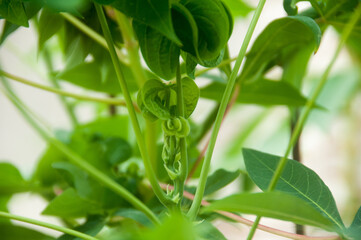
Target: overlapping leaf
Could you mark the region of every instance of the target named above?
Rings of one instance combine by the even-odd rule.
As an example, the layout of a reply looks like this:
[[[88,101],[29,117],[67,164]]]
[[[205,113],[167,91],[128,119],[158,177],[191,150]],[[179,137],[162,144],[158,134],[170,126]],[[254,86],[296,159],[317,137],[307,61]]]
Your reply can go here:
[[[294,160],[289,159],[275,189],[279,191],[286,192],[304,200],[311,206],[316,209],[331,221],[338,230],[339,231],[344,228],[342,220],[340,216],[334,199],[329,189],[317,174],[312,170]],[[260,188],[265,191],[268,187],[280,160],[280,157],[272,155],[249,149],[243,149],[243,154],[246,167],[251,178],[256,184]]]

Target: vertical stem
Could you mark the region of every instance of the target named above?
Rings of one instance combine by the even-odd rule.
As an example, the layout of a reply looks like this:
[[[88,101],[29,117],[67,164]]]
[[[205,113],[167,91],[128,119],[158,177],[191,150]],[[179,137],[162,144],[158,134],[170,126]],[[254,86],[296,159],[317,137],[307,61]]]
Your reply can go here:
[[[130,95],[128,89],[127,85],[124,79],[119,60],[115,51],[113,40],[101,5],[95,3],[95,6],[102,29],[108,46],[110,55],[113,62],[117,77],[122,90],[124,96],[131,121],[133,126],[137,141],[141,156],[142,157],[146,173],[154,192],[160,201],[166,206],[172,203],[170,199],[166,195],[160,187],[153,170],[149,156],[147,152],[146,146],[140,127]]]
[[[196,193],[195,198],[188,213],[189,218],[193,220],[198,213],[200,207],[204,192],[208,173],[210,168],[210,164],[213,152],[222,120],[232,93],[233,88],[235,84],[237,75],[244,57],[251,38],[261,13],[266,0],[260,0],[255,12],[242,45],[240,50],[235,64],[223,95],[218,113],[216,119],[212,133],[209,146],[207,150],[204,162],[202,167],[200,179]]]
[[[183,197],[184,185],[188,172],[188,163],[187,148],[187,144],[186,137],[182,138],[180,138],[181,164],[181,174],[178,180],[179,181],[179,185],[178,191],[180,199]],[[178,64],[176,76],[177,90],[177,105],[178,115],[182,117],[184,117],[185,112],[184,107],[183,89],[180,69],[180,65]],[[179,202],[179,207],[181,203],[181,200]]]
[[[139,87],[141,88],[147,80],[143,67],[142,67],[139,55],[139,45],[137,41],[133,30],[129,18],[120,12],[114,9],[117,23],[121,31],[123,38],[124,42],[124,46],[127,51],[129,57],[130,67]],[[150,121],[146,119],[146,128],[145,132],[146,144],[148,155],[152,166],[157,172],[157,140],[157,124]]]
[[[338,56],[350,34],[357,22],[360,17],[361,13],[361,4],[359,4],[352,16],[350,20],[344,29],[342,33],[340,41],[336,50],[329,64],[316,87],[305,107],[305,109],[302,113],[296,124],[290,140],[285,153],[281,159],[274,174],[268,187],[268,191],[273,191],[286,165],[288,156],[296,142],[309,115],[317,99],[327,80],[331,70]],[[254,232],[258,225],[258,221],[253,225],[248,239],[252,239]],[[336,222],[335,223],[341,229],[344,228]],[[260,219],[259,215],[256,219]]]

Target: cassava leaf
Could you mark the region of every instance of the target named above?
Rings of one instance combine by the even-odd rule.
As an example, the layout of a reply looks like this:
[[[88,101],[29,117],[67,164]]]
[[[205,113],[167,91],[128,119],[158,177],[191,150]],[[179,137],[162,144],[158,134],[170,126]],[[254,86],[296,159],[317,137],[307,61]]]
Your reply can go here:
[[[277,184],[275,189],[295,196],[302,199],[325,216],[341,231],[344,227],[342,220],[340,216],[334,199],[329,189],[317,174],[312,170],[294,160],[289,159]],[[280,160],[280,157],[264,153],[250,149],[243,149],[243,155],[247,171],[252,179],[261,190],[266,191]]]
[[[306,202],[299,198],[283,192],[266,192],[264,193],[251,193],[237,194],[214,202],[203,210],[208,211],[213,211],[217,210],[234,212],[238,212],[279,219],[305,225],[316,226],[328,230],[334,230],[334,224],[327,218],[316,210]]]
[[[38,49],[41,50],[45,42],[50,38],[56,33],[59,31],[63,24],[64,20],[64,18],[58,14],[54,13],[46,8],[44,8],[41,13],[39,20],[38,35]]]
[[[64,218],[74,218],[83,217],[89,214],[101,214],[103,210],[98,203],[80,197],[73,188],[69,188],[63,192],[63,193],[52,200],[42,213],[42,214],[56,216]]]
[[[28,20],[28,18],[25,11],[23,1],[21,0],[2,0],[0,3],[0,17],[5,19],[17,25],[20,25],[25,27],[29,27]]]
[[[214,226],[210,222],[205,220],[195,226],[195,230],[198,235],[198,240],[226,240],[225,236]]]
[[[226,169],[219,169],[210,176],[207,179],[204,195],[208,195],[215,192],[220,189],[224,187],[235,180],[240,175],[240,171],[238,170],[233,171],[233,172],[225,170]]]
[[[141,51],[144,59],[151,70],[162,78],[168,80],[174,77],[176,73],[176,69],[179,63],[180,50],[178,46],[159,32],[153,28],[139,22],[134,22],[134,28],[139,40]]]
[[[289,84],[285,82],[281,81],[274,81],[262,79],[257,81],[243,84],[241,88],[241,91],[237,99],[237,103],[242,103],[264,105],[275,105],[298,106],[302,106],[306,104],[306,98],[297,90]],[[204,98],[212,99],[217,101],[221,101],[222,95],[226,85],[226,83],[217,82],[213,82],[207,86],[200,89],[200,96]]]
[[[153,1],[145,0],[135,0],[131,1],[125,0],[116,0],[112,2],[112,6],[122,12],[126,15],[133,18],[138,21],[149,26],[168,38],[170,40],[179,45],[181,44],[174,31],[172,24],[170,10],[170,0],[151,0]]]
[[[280,65],[285,62],[300,48],[311,45],[315,51],[317,49],[320,43],[321,35],[321,30],[314,20],[308,17],[302,16],[292,16],[290,17],[281,18],[271,22],[257,38],[248,54],[240,79],[249,80],[257,79],[263,73],[268,69],[276,64]]]
[[[0,195],[7,195],[11,194],[28,190],[29,186],[28,182],[24,180],[19,171],[15,166],[9,163],[3,162],[1,163],[0,164]]]
[[[126,208],[124,209],[120,209],[115,212],[114,216],[120,216],[126,218],[132,219],[141,224],[145,226],[152,226],[152,223],[146,215],[142,212],[136,209]]]

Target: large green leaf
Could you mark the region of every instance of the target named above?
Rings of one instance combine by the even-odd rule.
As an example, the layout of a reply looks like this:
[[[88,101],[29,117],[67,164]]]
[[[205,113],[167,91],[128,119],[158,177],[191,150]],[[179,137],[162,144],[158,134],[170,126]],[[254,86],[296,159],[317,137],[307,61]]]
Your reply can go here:
[[[3,0],[1,1],[0,2],[0,18],[4,18],[9,21],[17,25],[22,25],[20,26],[28,27],[29,26],[28,22],[28,18],[25,11],[23,1],[21,0]]]
[[[64,21],[64,18],[60,15],[49,10],[45,8],[44,8],[41,13],[39,20],[38,35],[38,46],[39,50],[41,50],[45,42],[49,39],[56,33],[58,32],[63,25]]]
[[[22,239],[31,240],[54,240],[56,239],[52,237],[31,229],[20,226],[13,225],[9,224],[0,224],[1,239],[4,240],[18,240]]]
[[[334,226],[331,221],[316,210],[306,202],[297,197],[281,192],[266,192],[264,193],[255,193],[251,194],[249,193],[233,195],[224,199],[216,201],[207,207],[205,207],[205,211],[214,211],[218,210],[234,212],[238,212],[279,219],[305,225],[316,226],[328,230],[334,230]]]
[[[15,166],[9,163],[2,162],[1,164],[0,162],[0,195],[6,195],[15,193],[25,191],[29,189],[29,185],[27,181],[24,180],[19,171]]]
[[[257,81],[243,84],[237,100],[238,103],[242,103],[264,105],[275,105],[298,106],[302,106],[306,104],[307,100],[300,92],[289,84],[285,82],[281,81],[274,81],[262,79]],[[212,99],[217,101],[221,101],[222,97],[226,84],[221,82],[213,82],[205,87],[200,89],[200,96],[204,98]]]
[[[42,214],[56,216],[64,218],[76,218],[83,217],[89,214],[101,214],[103,211],[100,205],[96,202],[91,201],[91,200],[80,197],[77,193],[73,188],[69,188],[63,192],[63,193],[52,200],[42,213]]]
[[[181,44],[174,31],[172,24],[170,10],[170,5],[169,0],[131,0],[133,1],[125,0],[115,0],[111,5],[126,15],[133,18],[142,23],[148,25],[165,36],[170,40],[177,44]]]
[[[264,72],[273,65],[287,62],[287,59],[301,48],[311,45],[315,51],[317,49],[320,43],[321,35],[321,31],[315,21],[308,17],[300,16],[293,16],[275,20],[266,27],[264,31],[260,34],[254,43],[249,53],[248,52],[246,61],[242,72],[240,78],[245,80],[256,79]]]
[[[162,78],[168,80],[174,77],[176,73],[176,69],[179,63],[179,59],[180,51],[178,46],[159,32],[151,27],[146,25],[139,22],[134,22],[134,28],[138,38],[142,54],[144,59],[151,70]]]
[[[276,186],[276,190],[291,194],[306,201],[311,206],[316,209],[329,219],[336,226],[341,230],[345,227],[340,216],[334,199],[328,187],[314,171],[296,161],[288,159],[282,174]],[[256,184],[260,188],[264,191],[266,191],[275,172],[281,157],[272,155],[249,149],[243,149],[243,154],[246,168],[251,178]]]

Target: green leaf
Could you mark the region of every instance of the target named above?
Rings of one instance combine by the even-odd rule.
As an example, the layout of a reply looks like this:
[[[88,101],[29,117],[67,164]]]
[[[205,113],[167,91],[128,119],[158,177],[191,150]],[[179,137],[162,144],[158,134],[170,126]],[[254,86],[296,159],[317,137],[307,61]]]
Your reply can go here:
[[[83,217],[89,214],[100,214],[103,210],[97,203],[80,197],[73,188],[69,188],[63,192],[63,193],[52,200],[42,213],[42,214],[56,216],[64,218],[76,218]]]
[[[1,239],[4,240],[18,240],[22,239],[31,240],[54,240],[56,239],[52,237],[31,229],[20,226],[13,225],[9,224],[0,224]]]
[[[121,89],[114,70],[113,66],[110,61],[107,60],[101,61],[84,62],[71,68],[64,70],[56,75],[57,78],[63,80],[90,90],[101,92],[105,92],[111,94],[117,94],[121,92]],[[129,68],[124,65],[121,65],[121,68],[130,91],[133,92],[138,89],[135,80],[134,82],[134,77]]]
[[[40,51],[43,47],[44,43],[49,39],[56,33],[58,32],[63,25],[64,21],[64,18],[60,15],[49,10],[45,8],[44,8],[41,13],[39,20],[38,35],[38,47]]]
[[[199,64],[206,66],[212,64],[214,67],[218,62],[219,58],[223,58],[221,52],[225,47],[233,27],[233,20],[226,6],[220,0],[200,0],[183,0],[172,4],[172,19],[177,35],[183,44],[181,48],[184,51],[192,55]],[[212,21],[216,15],[217,21]]]
[[[178,46],[159,32],[151,27],[146,25],[139,22],[133,22],[134,29],[138,38],[142,54],[144,59],[151,70],[162,78],[168,80],[172,79],[176,73],[176,69],[179,63],[180,50]]]
[[[64,0],[60,1],[56,0],[39,0],[43,5],[57,12],[68,12],[76,15],[81,16],[81,12],[82,12],[88,7],[89,3],[87,0]]]
[[[353,221],[350,226],[345,232],[347,237],[349,237],[346,239],[358,240],[361,235],[361,207],[360,207],[355,216]]]
[[[219,169],[206,179],[208,180],[207,181],[204,194],[205,196],[215,192],[224,187],[235,180],[240,174],[240,170],[236,170],[232,172],[224,169]]]
[[[186,77],[182,79],[183,97],[185,114],[184,118],[189,118],[195,109],[197,105],[200,93],[199,90],[198,86],[196,84],[191,78]],[[175,84],[170,87],[175,91],[177,91],[176,88],[176,84]]]
[[[197,231],[198,236],[197,240],[226,240],[226,239],[222,233],[208,221],[202,221],[201,223],[196,225],[195,228],[196,233]]]
[[[340,230],[344,228],[342,220],[340,216],[334,199],[329,189],[317,174],[312,170],[296,161],[288,159],[287,163],[275,189],[295,196],[302,199],[329,219]],[[266,191],[277,167],[281,157],[272,155],[249,149],[243,149],[243,154],[246,168],[251,178],[261,190]]]
[[[115,212],[114,216],[120,216],[126,218],[128,218],[134,220],[139,223],[145,226],[152,226],[152,223],[146,215],[142,212],[138,210],[129,208],[123,208],[125,209],[120,209]]]
[[[23,2],[20,0],[2,0],[0,3],[0,17],[5,19],[15,24],[20,25],[25,27],[29,27],[28,20],[28,18],[25,11]]]
[[[276,81],[261,79],[254,82],[244,83],[241,87],[241,91],[237,99],[237,103],[255,104],[268,106],[271,105],[304,106],[306,104],[307,100],[300,92],[289,84],[285,82],[281,81]],[[205,87],[200,89],[200,96],[204,98],[213,99],[211,100],[221,101],[223,92],[227,83],[213,82]]]
[[[169,0],[151,0],[153,1],[145,0],[134,0],[130,1],[126,0],[115,0],[112,4],[112,6],[122,12],[126,15],[133,18],[138,21],[149,26],[159,32],[170,40],[179,45],[181,44],[174,31],[172,24],[171,16],[170,11],[170,5]]]
[[[249,193],[233,195],[224,199],[216,201],[204,209],[206,212],[219,210],[233,212],[238,212],[266,217],[274,218],[287,221],[292,221],[292,222],[304,225],[316,226],[328,230],[334,230],[334,226],[331,221],[316,210],[306,202],[297,197],[281,192],[265,192],[263,193],[255,193],[251,194]]]
[[[231,12],[234,18],[235,17],[246,17],[250,12],[254,10],[254,8],[250,6],[242,0],[223,0],[223,2],[227,5]]]
[[[246,62],[240,77],[242,79],[249,80],[256,79],[263,73],[272,66],[286,62],[288,58],[294,54],[297,50],[306,46],[311,46],[315,50],[317,49],[320,43],[321,35],[321,30],[313,19],[303,16],[293,16],[275,20],[266,27],[264,31],[260,34],[254,43],[249,53],[248,51]]]
[[[114,165],[121,163],[128,159],[132,156],[132,149],[129,143],[123,139],[122,138],[118,138],[112,137],[113,138],[109,138],[105,139],[104,143],[105,147],[105,151],[104,158],[109,164]]]
[[[0,195],[4,195],[11,194],[19,192],[26,191],[29,189],[29,185],[27,181],[24,180],[19,171],[15,166],[9,163],[2,162],[1,164],[0,162]]]
[[[105,225],[105,221],[104,217],[95,215],[96,216],[90,216],[85,223],[73,229],[75,230],[86,234],[91,236],[95,236],[102,230]],[[81,240],[81,239],[74,236],[67,234],[65,234],[56,239],[59,240]]]

